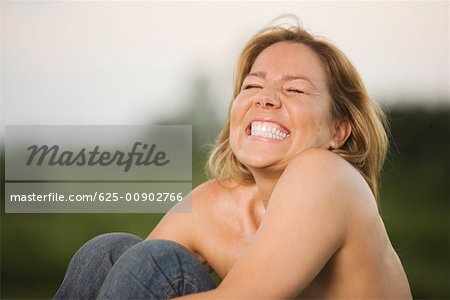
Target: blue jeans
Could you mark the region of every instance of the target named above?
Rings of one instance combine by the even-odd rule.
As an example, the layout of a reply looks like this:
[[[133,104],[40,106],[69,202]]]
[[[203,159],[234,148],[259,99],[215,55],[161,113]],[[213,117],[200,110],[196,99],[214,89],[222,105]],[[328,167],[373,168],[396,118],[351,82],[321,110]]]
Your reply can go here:
[[[62,283],[53,299],[169,299],[175,297],[215,289],[216,285],[206,270],[197,258],[187,249],[176,242],[165,240],[158,240],[144,241],[135,235],[120,233],[111,233],[98,236],[89,241],[80,248],[70,262]]]

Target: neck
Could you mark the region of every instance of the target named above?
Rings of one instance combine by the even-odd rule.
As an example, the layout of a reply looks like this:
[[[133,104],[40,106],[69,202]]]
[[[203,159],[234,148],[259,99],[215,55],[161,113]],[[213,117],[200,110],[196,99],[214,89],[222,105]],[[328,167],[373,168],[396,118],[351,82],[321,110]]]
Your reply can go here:
[[[280,177],[282,172],[267,172],[259,170],[251,170],[252,173],[261,198],[262,203],[264,204],[265,208],[267,208],[269,202],[274,188]]]

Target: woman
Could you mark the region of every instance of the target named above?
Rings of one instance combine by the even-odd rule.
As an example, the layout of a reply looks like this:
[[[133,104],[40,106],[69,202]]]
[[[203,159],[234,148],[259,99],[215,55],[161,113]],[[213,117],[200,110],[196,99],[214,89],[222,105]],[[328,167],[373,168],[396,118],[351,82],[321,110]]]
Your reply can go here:
[[[358,73],[341,51],[329,43],[311,35],[298,26],[287,28],[275,26],[258,33],[245,47],[238,61],[233,98],[226,123],[209,158],[208,167],[214,178],[192,191],[192,213],[171,213],[166,215],[144,242],[130,235],[112,234],[97,237],[81,248],[72,260],[63,283],[55,298],[169,298],[191,294],[186,299],[367,298],[411,298],[410,288],[400,260],[392,247],[377,208],[377,179],[383,164],[388,145],[382,112],[369,98]],[[206,270],[214,270],[223,280],[217,288]]]

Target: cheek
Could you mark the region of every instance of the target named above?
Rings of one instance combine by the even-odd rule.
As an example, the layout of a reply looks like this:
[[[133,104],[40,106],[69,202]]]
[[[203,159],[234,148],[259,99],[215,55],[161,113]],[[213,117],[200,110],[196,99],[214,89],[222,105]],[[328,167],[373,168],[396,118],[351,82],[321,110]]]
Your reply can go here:
[[[323,113],[315,118],[315,127],[317,134],[317,143],[322,146],[324,145],[328,145],[329,141],[333,135],[332,131],[333,125],[332,120],[330,114],[326,113]]]
[[[308,132],[317,128],[320,123],[320,118],[319,113],[317,109],[311,105],[299,105],[290,109],[291,113],[290,116],[294,121],[294,127],[304,132]]]
[[[233,102],[230,111],[230,129],[232,129],[235,127],[239,127],[243,125],[242,123],[245,115],[246,110],[246,106],[245,101],[242,101],[238,96]]]
[[[231,117],[235,117],[240,115],[241,114],[242,114],[243,109],[246,105],[246,101],[239,96],[241,95],[238,95],[232,102],[231,107],[230,114],[231,112]]]
[[[301,134],[302,139],[306,139],[314,144],[321,143],[325,140],[329,138],[330,134],[330,115],[324,109],[317,107],[308,106],[304,106],[295,111],[291,116],[296,120],[294,126],[298,129]]]
[[[242,121],[243,116],[242,109],[240,102],[235,100],[233,102],[230,111],[230,145],[233,151],[234,151],[237,143],[237,139],[238,139]]]
[[[239,111],[237,108],[236,100],[235,102],[234,100],[231,106],[230,113],[230,124],[232,127],[237,119],[238,119]]]

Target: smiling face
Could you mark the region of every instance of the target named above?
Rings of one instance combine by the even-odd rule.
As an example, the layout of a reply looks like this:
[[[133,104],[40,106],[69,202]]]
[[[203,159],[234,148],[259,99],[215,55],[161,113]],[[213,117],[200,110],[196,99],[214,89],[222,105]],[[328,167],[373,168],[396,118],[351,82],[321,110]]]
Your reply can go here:
[[[326,83],[326,75],[319,57],[309,47],[299,43],[283,42],[278,42],[264,49],[257,57],[249,73],[245,78],[240,92],[232,103],[230,119],[230,144],[233,152],[239,161],[251,170],[262,168],[271,168],[277,170],[283,170],[296,155],[309,148],[323,148],[327,149],[332,145],[335,132],[335,127],[331,113],[331,100]]]

